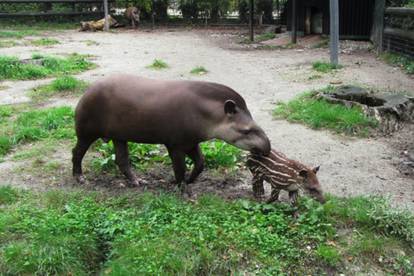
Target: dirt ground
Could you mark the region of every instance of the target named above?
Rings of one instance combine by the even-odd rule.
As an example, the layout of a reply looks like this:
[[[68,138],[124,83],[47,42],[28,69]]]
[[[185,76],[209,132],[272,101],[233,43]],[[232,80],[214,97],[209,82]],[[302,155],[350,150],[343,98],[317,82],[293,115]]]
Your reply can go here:
[[[341,136],[327,131],[316,131],[302,125],[289,123],[283,120],[273,120],[271,114],[276,102],[289,100],[302,92],[327,86],[331,82],[364,86],[379,91],[402,92],[414,95],[414,80],[398,69],[385,64],[365,47],[357,47],[361,44],[344,43],[340,60],[344,68],[334,73],[317,74],[310,68],[313,61],[329,59],[328,49],[312,49],[308,48],[260,50],[252,46],[245,47],[236,42],[241,39],[236,31],[165,29],[153,31],[117,30],[110,33],[83,33],[71,31],[50,32],[49,36],[60,40],[61,44],[49,47],[20,46],[0,49],[1,55],[14,55],[26,59],[36,52],[55,54],[81,53],[93,55],[93,60],[100,67],[77,76],[91,82],[105,75],[121,72],[162,79],[194,79],[218,82],[230,86],[244,96],[255,119],[266,131],[274,147],[291,157],[311,165],[321,165],[319,179],[326,192],[341,196],[368,195],[387,195],[397,204],[414,209],[414,179],[398,170],[404,150],[414,143],[413,128],[409,128],[403,136],[361,139]],[[193,187],[197,192],[214,191],[226,193],[226,197],[251,196],[248,172],[242,170],[237,177],[228,177],[206,173]],[[3,82],[0,86],[6,86],[0,92],[0,105],[30,101],[26,93],[33,87],[51,80]],[[25,166],[23,161],[12,161],[10,156],[0,166],[0,183],[29,187],[35,185],[36,175],[16,172],[16,166]],[[67,186],[70,181],[70,145],[66,145],[54,154],[64,164],[55,172],[53,184]],[[168,70],[156,71],[145,68],[156,58],[165,60],[170,66]],[[47,104],[51,106],[64,105],[76,105],[77,99],[55,99]],[[155,168],[144,177],[162,181],[165,169],[159,170]],[[197,66],[203,66],[209,70],[208,74],[201,76],[190,75],[190,70]],[[121,176],[108,184],[124,181]],[[173,174],[167,169],[169,177]]]

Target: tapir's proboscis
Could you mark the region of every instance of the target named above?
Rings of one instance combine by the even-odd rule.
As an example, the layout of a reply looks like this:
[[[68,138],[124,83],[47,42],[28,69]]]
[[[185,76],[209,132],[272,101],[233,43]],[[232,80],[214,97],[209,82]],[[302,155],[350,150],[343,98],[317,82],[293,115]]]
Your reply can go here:
[[[184,192],[186,183],[192,183],[197,178],[204,168],[204,159],[199,144],[204,141],[215,139],[219,139],[245,150],[265,154],[270,153],[270,142],[263,130],[253,120],[244,100],[238,93],[226,86],[214,83],[197,81],[175,81],[153,80],[125,74],[120,74],[105,78],[92,84],[79,101],[75,113],[75,119],[77,143],[73,151],[73,174],[78,182],[85,182],[82,173],[82,159],[92,143],[101,137],[104,141],[112,140],[115,148],[116,164],[132,185],[139,185],[140,181],[131,170],[128,154],[128,142],[165,145],[172,161],[176,181]],[[189,177],[184,182],[186,169],[185,160],[186,155],[193,161],[194,167]]]

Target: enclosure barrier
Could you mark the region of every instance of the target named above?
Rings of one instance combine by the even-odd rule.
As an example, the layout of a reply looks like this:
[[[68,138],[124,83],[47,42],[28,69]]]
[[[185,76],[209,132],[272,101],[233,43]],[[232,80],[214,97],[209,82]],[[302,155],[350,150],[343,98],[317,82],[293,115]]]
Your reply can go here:
[[[414,8],[387,8],[385,11],[384,27],[383,38],[383,50],[400,54],[414,58]]]

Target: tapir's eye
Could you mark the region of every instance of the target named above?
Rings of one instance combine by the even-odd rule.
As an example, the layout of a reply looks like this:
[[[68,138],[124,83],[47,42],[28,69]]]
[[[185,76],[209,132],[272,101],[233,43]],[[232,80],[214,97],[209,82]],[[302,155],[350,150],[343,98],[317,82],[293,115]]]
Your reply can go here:
[[[240,132],[241,133],[245,135],[247,135],[251,133],[251,129],[241,129]]]

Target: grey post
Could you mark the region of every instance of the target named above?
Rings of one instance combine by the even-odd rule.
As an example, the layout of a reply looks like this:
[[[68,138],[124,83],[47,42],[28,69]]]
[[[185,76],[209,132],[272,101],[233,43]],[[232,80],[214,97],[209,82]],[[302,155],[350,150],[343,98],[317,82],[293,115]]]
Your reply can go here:
[[[384,24],[385,2],[385,0],[376,0],[375,3],[373,24],[373,28],[371,36],[371,40],[373,41],[374,45],[377,49],[378,53],[381,53],[383,50],[383,40]]]
[[[338,0],[330,0],[330,58],[331,64],[336,65],[338,65],[339,39],[339,9]]]
[[[292,0],[292,25],[291,42],[294,44],[298,43],[297,42],[297,17],[297,2],[296,0]]]
[[[108,31],[109,29],[108,11],[108,0],[103,0],[104,2],[104,14],[105,18],[104,23],[104,31]]]
[[[250,41],[253,42],[254,40],[254,0],[249,0],[249,29]]]

